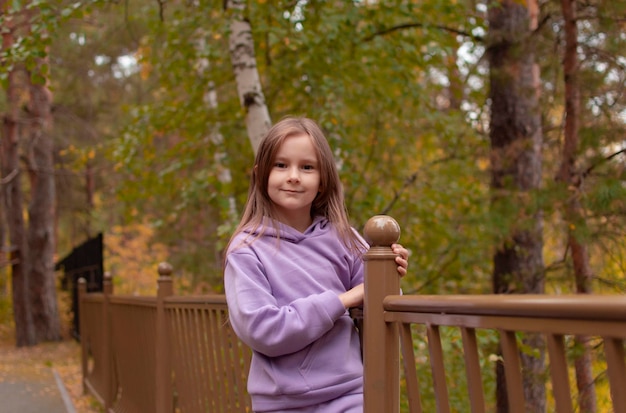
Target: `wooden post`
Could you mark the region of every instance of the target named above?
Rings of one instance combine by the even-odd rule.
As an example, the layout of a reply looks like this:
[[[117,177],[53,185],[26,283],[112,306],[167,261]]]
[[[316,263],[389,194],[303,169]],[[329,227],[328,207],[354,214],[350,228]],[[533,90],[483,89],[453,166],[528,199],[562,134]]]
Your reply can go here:
[[[87,394],[88,391],[85,380],[88,373],[88,351],[87,340],[85,316],[83,300],[87,292],[86,289],[86,280],[82,276],[78,281],[78,306],[79,328],[79,333],[81,348],[81,366],[82,380],[83,394]]]
[[[156,395],[156,413],[171,413],[173,410],[172,374],[168,333],[168,328],[165,311],[165,299],[173,295],[173,288],[171,276],[172,272],[172,267],[169,263],[163,262],[158,265],[157,307],[156,322]]]
[[[103,282],[103,307],[102,311],[103,317],[102,321],[103,335],[103,364],[102,368],[103,374],[103,395],[105,411],[108,412],[111,407],[117,392],[114,388],[113,367],[114,361],[112,351],[112,335],[110,309],[110,297],[113,293],[113,287],[111,274],[105,271]]]
[[[364,238],[370,245],[369,251],[364,255],[365,273],[364,326],[364,413],[398,413],[400,400],[399,383],[399,335],[393,325],[388,324],[384,321],[383,300],[387,295],[398,295],[400,291],[400,279],[395,261],[396,256],[389,247],[398,241],[400,234],[400,227],[394,219],[388,216],[378,215],[369,219],[364,228]]]

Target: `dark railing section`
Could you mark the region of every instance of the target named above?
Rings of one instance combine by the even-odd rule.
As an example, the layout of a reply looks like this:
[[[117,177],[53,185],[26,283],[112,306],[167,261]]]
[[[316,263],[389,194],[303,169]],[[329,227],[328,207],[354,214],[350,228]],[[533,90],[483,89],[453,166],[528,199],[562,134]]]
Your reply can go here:
[[[385,413],[434,411],[444,413],[456,410],[450,401],[452,391],[446,369],[450,351],[442,334],[443,329],[455,329],[460,338],[467,385],[464,407],[474,413],[493,411],[493,396],[485,393],[485,369],[495,367],[484,359],[491,353],[481,347],[479,335],[485,332],[499,337],[510,412],[525,412],[518,334],[537,333],[544,335],[547,346],[547,388],[551,390],[550,411],[576,412],[578,394],[571,378],[576,350],[567,345],[575,335],[593,339],[594,369],[605,372],[608,379],[596,381],[596,386],[607,387],[610,400],[604,400],[612,411],[626,413],[626,364],[624,347],[626,340],[626,296],[575,295],[565,296],[533,295],[429,296],[401,295],[394,257],[389,245],[398,240],[401,229],[391,217],[375,216],[366,224],[364,235],[372,247],[365,256],[365,299],[363,311],[353,310],[354,315],[363,314],[363,320],[357,319],[363,343],[365,413]],[[159,267],[158,292],[156,297],[114,296],[110,277],[105,277],[103,293],[87,293],[84,281],[79,284],[82,357],[84,391],[93,394],[103,405],[108,413],[142,413],[251,412],[250,401],[245,389],[251,352],[235,335],[228,322],[226,301],[223,295],[191,296],[173,296],[171,266],[162,263]],[[423,383],[432,383],[426,390]]]

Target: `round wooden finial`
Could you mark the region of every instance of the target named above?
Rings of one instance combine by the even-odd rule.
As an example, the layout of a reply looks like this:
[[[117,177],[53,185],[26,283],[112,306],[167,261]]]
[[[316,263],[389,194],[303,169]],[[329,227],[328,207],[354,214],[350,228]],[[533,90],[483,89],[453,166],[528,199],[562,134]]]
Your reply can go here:
[[[172,265],[166,262],[162,262],[158,264],[158,275],[162,277],[171,275],[173,271],[173,269]]]
[[[364,237],[371,247],[380,246],[390,246],[398,241],[400,237],[400,226],[392,217],[384,215],[376,215],[368,220],[364,228]]]

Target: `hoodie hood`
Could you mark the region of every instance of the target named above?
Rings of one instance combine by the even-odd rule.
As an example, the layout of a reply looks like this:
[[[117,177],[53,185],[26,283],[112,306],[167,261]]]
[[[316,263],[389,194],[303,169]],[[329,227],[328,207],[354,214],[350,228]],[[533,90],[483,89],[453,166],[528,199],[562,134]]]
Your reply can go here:
[[[307,238],[324,235],[331,227],[327,218],[322,216],[314,217],[311,225],[303,232],[301,232],[292,227],[267,217],[263,218],[261,225],[256,228],[247,228],[242,231],[253,238],[261,237],[278,238],[278,239],[294,243],[298,243]]]

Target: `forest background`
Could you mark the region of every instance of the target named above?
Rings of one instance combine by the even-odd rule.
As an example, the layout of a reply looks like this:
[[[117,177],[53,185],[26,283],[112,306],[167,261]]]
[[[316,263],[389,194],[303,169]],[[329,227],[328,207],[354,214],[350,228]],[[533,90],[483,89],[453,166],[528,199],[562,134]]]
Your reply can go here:
[[[126,2],[3,1],[1,10],[3,38],[0,107],[4,117],[2,141],[2,223],[3,266],[0,275],[1,323],[13,323],[16,265],[33,263],[23,277],[36,285],[38,260],[42,258],[40,280],[56,280],[52,264],[86,239],[104,233],[106,270],[113,275],[117,293],[154,294],[157,263],[167,261],[174,265],[178,294],[222,292],[221,254],[245,201],[255,152],[251,116],[254,107],[265,108],[263,127],[287,115],[304,115],[319,121],[334,149],[352,222],[359,230],[373,214],[393,215],[402,228],[401,242],[412,252],[409,273],[402,281],[405,294],[546,292],[555,294],[571,292],[625,293],[626,287],[626,170],[626,92],[626,2],[612,0],[558,1],[400,0],[378,1],[178,1],[138,0]],[[238,23],[244,24],[243,54],[253,57],[248,66],[259,77],[246,94],[232,40]],[[16,259],[15,251],[37,251],[25,260]],[[15,229],[21,218],[24,237],[15,242]],[[36,102],[50,102],[44,117]],[[16,206],[16,191],[21,191],[23,202]]]
[[[576,151],[576,172],[584,182],[569,190],[556,179],[563,154],[565,107],[563,68],[565,36],[561,4],[556,1],[539,1],[538,22],[532,40],[540,72],[541,184],[528,193],[523,205],[515,201],[494,209],[489,125],[490,113],[487,4],[480,1],[442,1],[328,2],[306,1],[248,1],[245,18],[251,25],[260,81],[271,120],[290,114],[310,116],[322,125],[336,153],[352,223],[360,229],[371,215],[391,214],[402,225],[402,241],[412,252],[410,274],[404,281],[408,293],[491,293],[494,251],[511,241],[511,232],[537,209],[543,214],[543,264],[549,292],[574,291],[573,263],[569,260],[568,229],[588,247],[594,283],[601,291],[624,292],[624,150],[625,2],[582,2],[578,5],[580,92],[580,143]],[[54,233],[56,260],[96,233],[103,232],[106,246],[105,269],[113,274],[119,291],[133,293],[153,293],[156,263],[166,259],[174,265],[181,290],[221,291],[221,250],[237,220],[246,195],[253,154],[247,135],[228,45],[231,16],[222,2],[132,2],[33,2],[32,40],[4,50],[2,77],[6,91],[8,68],[43,57],[49,59],[39,75],[45,75],[51,96],[54,179],[56,186]],[[585,208],[577,222],[565,222],[562,205],[575,195]],[[0,112],[20,110],[28,113],[26,88],[22,89],[18,107],[9,107],[6,96],[0,96]],[[3,27],[20,11],[20,2],[4,2]],[[28,139],[21,139],[20,169],[28,170]],[[3,266],[2,297],[8,297],[10,266]],[[10,251],[7,231],[2,232],[5,251]],[[21,183],[28,201],[28,183]]]
[[[402,282],[406,294],[535,293],[584,293],[623,294],[626,288],[625,207],[626,124],[626,0],[535,0],[243,1],[30,1],[0,0],[2,37],[0,112],[3,116],[0,156],[2,175],[0,238],[3,250],[0,274],[0,322],[14,329],[18,347],[60,338],[59,276],[53,264],[89,237],[104,233],[105,269],[113,275],[116,293],[154,294],[157,263],[167,261],[173,265],[178,294],[222,292],[221,255],[245,202],[256,142],[273,122],[287,115],[304,115],[319,121],[334,149],[353,225],[360,230],[372,215],[391,214],[402,227],[401,242],[412,252],[409,272]],[[543,372],[543,358],[524,357],[526,371]],[[595,378],[576,374],[581,390]],[[527,336],[527,345],[541,350],[542,342]],[[590,372],[589,360],[575,368]],[[586,405],[581,397],[581,411],[594,411]]]

